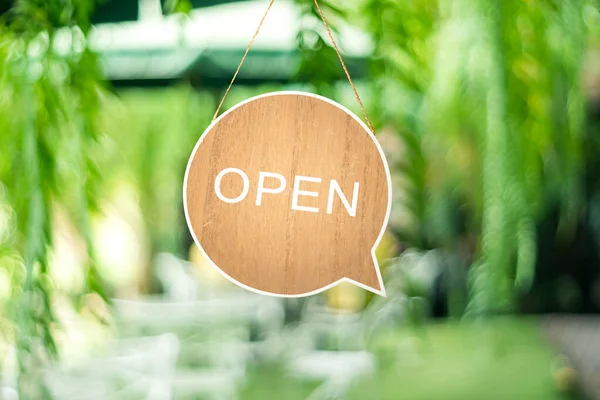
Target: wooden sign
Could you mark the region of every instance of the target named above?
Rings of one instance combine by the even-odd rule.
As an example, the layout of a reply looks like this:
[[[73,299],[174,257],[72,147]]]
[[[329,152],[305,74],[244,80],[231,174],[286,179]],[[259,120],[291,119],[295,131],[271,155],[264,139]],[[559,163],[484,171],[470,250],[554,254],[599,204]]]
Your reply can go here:
[[[250,99],[234,107],[217,119],[204,133],[196,145],[189,161],[184,182],[184,204],[188,225],[196,243],[217,268],[236,284],[259,293],[291,297],[315,294],[344,280],[381,295],[385,293],[374,252],[387,224],[391,203],[391,187],[389,171],[383,152],[369,129],[351,112],[329,99],[303,92],[276,92]]]

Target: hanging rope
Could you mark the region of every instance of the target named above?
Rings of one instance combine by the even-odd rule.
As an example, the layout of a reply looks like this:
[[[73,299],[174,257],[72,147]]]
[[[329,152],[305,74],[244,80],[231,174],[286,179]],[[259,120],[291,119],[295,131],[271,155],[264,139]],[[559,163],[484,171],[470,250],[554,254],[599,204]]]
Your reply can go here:
[[[326,30],[335,50],[358,103],[368,126],[373,133],[374,131],[373,127],[368,117],[363,104],[339,49],[334,37],[331,29],[317,0],[313,1],[323,22]],[[229,93],[240,71],[242,66],[246,59],[248,54],[256,39],[269,12],[273,5],[275,0],[270,0],[267,8],[240,62],[229,85],[224,94],[219,104],[213,117],[213,122],[217,118],[225,100]]]
[[[265,20],[275,0],[270,0],[269,4],[259,24],[255,33],[251,40],[233,77],[226,91],[217,108],[212,121],[216,119],[221,108],[234,83],[245,60],[260,31]]]

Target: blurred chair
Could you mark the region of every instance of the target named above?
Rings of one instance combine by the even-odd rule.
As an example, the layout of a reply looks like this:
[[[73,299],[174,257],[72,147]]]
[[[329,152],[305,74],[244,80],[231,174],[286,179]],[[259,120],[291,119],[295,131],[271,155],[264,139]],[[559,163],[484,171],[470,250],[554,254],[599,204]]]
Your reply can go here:
[[[200,295],[201,285],[194,276],[191,264],[184,261],[169,253],[162,253],[157,255],[154,261],[155,269],[158,278],[165,292],[165,297],[175,301],[191,301],[197,299]]]
[[[262,330],[265,337],[272,333],[278,332],[283,322],[283,311],[281,302],[276,299],[255,295],[251,296],[240,292],[235,292],[223,296],[190,301],[170,301],[157,297],[143,298],[139,300],[129,300],[113,299],[118,327],[127,333],[154,332],[176,331],[176,333],[195,333],[202,329],[213,332],[213,336],[218,335],[219,329],[226,330],[233,328],[249,329],[252,324]]]
[[[17,391],[12,387],[6,386],[0,386],[0,399],[5,400],[18,400],[19,398]]]
[[[233,299],[227,299],[174,302],[154,298],[137,301],[114,300],[118,329],[129,336],[152,332],[171,332],[179,337],[181,350],[174,379],[175,394],[177,399],[194,399],[198,397],[219,400],[228,400],[233,398],[244,381],[248,359],[250,334],[248,321],[252,320],[256,311]]]
[[[322,298],[316,297],[306,302],[301,321],[296,325],[288,328],[285,333],[285,340],[289,343],[287,353],[285,357],[285,367],[289,375],[299,380],[308,381],[322,380],[322,384],[310,395],[310,400],[343,398],[352,383],[358,377],[371,375],[375,369],[374,355],[365,350],[364,332],[365,328],[361,314],[352,312],[345,312],[329,308],[323,303]]]
[[[148,337],[132,339],[118,340],[113,343],[105,355],[85,360],[70,368],[58,367],[48,370],[45,376],[47,387],[54,398],[62,400],[117,400],[121,399],[162,400],[172,399],[173,385],[177,357],[179,350],[179,342],[175,335],[165,334],[155,337]]]
[[[181,350],[174,379],[175,395],[177,399],[195,399],[199,397],[216,400],[233,400],[245,381],[247,365],[253,360],[276,358],[282,345],[278,339],[284,320],[283,303],[278,299],[258,295],[233,288],[224,291],[205,289],[200,285],[198,291],[190,290],[176,301],[172,293],[166,297],[146,297],[134,301],[113,299],[117,329],[121,334],[130,337],[168,332],[175,334],[179,338]],[[195,284],[194,277],[181,270],[181,261],[171,257],[162,257],[163,270],[160,275],[167,292],[186,288],[187,283]]]
[[[165,289],[165,296],[146,297],[131,301],[114,299],[114,303],[117,314],[117,323],[122,334],[129,336],[152,335],[164,332],[175,332],[181,339],[192,334],[197,335],[201,331],[209,331],[214,336],[219,336],[232,330],[249,330],[253,347],[258,356],[269,358],[275,356],[278,336],[284,321],[283,300],[251,293],[231,285],[224,288],[211,287],[209,282],[201,282],[196,275],[191,264],[169,254],[160,254],[155,261],[156,270],[162,285]]]

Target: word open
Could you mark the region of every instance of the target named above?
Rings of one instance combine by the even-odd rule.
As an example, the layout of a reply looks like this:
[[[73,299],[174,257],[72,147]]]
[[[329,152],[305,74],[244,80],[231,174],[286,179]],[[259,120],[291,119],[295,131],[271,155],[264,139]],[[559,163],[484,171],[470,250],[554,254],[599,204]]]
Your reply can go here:
[[[247,174],[239,168],[225,168],[217,174],[214,184],[214,189],[215,193],[220,200],[226,203],[233,204],[241,202],[247,197],[250,187],[250,180]],[[286,180],[284,176],[277,173],[260,171],[258,178],[257,189],[255,202],[256,206],[261,206],[264,194],[270,194],[275,195],[283,193],[287,186]],[[359,182],[354,182],[352,197],[351,203],[342,190],[337,180],[331,179],[329,185],[327,207],[326,212],[332,215],[336,194],[348,213],[351,217],[355,217],[357,211],[359,190],[360,186]],[[303,183],[322,183],[322,178],[296,175],[294,179],[292,193],[291,210],[319,213],[320,209],[316,207],[303,206],[299,204],[300,196],[313,197],[318,197],[320,193],[300,188]],[[243,181],[243,187],[241,192],[237,197],[231,198],[224,195],[221,189],[221,183],[223,179],[227,174],[235,174],[241,177]],[[276,181],[276,185],[266,185],[266,181]]]

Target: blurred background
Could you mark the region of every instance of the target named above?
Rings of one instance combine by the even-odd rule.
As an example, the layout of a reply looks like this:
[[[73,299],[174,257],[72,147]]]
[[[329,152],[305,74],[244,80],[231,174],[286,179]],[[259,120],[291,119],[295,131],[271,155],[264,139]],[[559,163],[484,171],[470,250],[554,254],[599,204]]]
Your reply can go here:
[[[286,300],[256,295],[233,286],[206,262],[194,245],[186,227],[182,204],[182,179],[191,150],[209,122],[268,4],[266,0],[0,0],[0,399],[126,399],[251,399],[600,399],[600,14],[595,0],[320,0],[391,166],[394,199],[388,231],[377,250],[388,298],[377,297],[346,283],[310,298]],[[362,116],[312,0],[276,0],[223,109],[255,95],[276,90],[301,90],[328,96]]]

